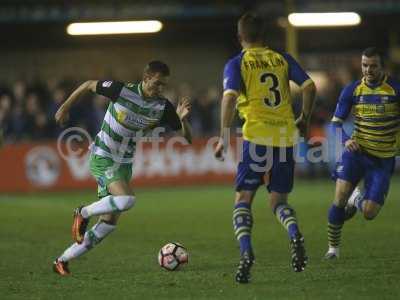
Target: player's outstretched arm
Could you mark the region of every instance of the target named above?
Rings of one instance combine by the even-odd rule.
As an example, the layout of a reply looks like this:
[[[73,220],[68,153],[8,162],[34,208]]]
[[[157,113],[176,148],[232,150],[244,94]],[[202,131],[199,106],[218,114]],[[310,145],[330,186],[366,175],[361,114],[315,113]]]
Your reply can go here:
[[[316,91],[316,87],[313,81],[303,88],[302,93],[302,111],[299,117],[296,121],[296,125],[300,131],[300,135],[306,138],[308,136],[308,132],[312,113],[315,101]]]
[[[78,100],[81,95],[88,91],[96,92],[96,88],[97,82],[96,80],[89,80],[80,85],[67,99],[61,106],[58,110],[55,115],[55,119],[58,124],[63,125],[68,120],[69,116],[69,111],[72,105]]]
[[[229,141],[228,142],[228,137],[235,113],[235,107],[237,96],[237,94],[232,92],[233,93],[225,93],[222,99],[221,104],[221,122],[220,139],[215,149],[214,154],[217,159],[223,161],[225,156],[223,154],[227,149]]]
[[[177,114],[178,115],[181,122],[182,128],[182,136],[186,139],[189,144],[192,144],[192,132],[191,127],[188,121],[188,117],[190,113],[191,109],[191,105],[189,100],[185,98],[179,102],[176,110]]]

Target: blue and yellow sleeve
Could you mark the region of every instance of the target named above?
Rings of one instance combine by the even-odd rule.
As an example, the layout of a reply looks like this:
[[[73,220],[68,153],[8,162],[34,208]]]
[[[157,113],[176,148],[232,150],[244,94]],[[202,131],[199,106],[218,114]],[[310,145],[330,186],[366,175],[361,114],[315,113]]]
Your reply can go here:
[[[286,60],[287,61],[289,70],[288,69],[289,79],[290,80],[294,82],[299,86],[303,88],[312,83],[313,81],[303,69],[297,61],[289,54],[285,53],[283,55]]]
[[[227,62],[224,69],[223,80],[223,85],[224,95],[228,94],[232,94],[236,96],[238,96],[243,87],[242,79],[241,74],[241,61],[242,55],[238,55],[232,59]]]
[[[344,88],[341,93],[340,95],[332,121],[336,121],[343,122],[348,116],[349,115],[352,108],[353,102],[353,96],[354,90],[357,84],[353,83]]]
[[[335,134],[340,134],[343,145],[351,137],[344,131],[343,127],[343,123],[347,118],[352,108],[353,102],[353,96],[354,90],[357,85],[356,82],[345,87],[340,94],[339,98],[334,115],[332,119],[331,124],[332,130],[334,130]]]

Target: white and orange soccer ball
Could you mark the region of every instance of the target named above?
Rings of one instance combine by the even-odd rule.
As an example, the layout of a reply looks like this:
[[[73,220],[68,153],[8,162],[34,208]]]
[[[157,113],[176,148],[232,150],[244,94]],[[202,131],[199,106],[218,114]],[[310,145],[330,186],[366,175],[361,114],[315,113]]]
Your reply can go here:
[[[188,263],[188,253],[186,249],[181,243],[172,242],[163,246],[160,250],[158,255],[158,259],[159,265],[163,268],[167,270],[172,271],[176,270],[180,268],[184,265]]]

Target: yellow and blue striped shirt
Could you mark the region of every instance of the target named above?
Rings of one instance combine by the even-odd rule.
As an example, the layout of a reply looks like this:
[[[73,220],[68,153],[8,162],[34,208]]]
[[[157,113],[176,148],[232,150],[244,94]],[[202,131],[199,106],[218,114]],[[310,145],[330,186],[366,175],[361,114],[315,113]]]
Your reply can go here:
[[[369,86],[364,79],[358,80],[345,87],[340,95],[334,116],[333,121],[341,121],[345,120],[353,108],[354,122],[354,130],[352,137],[360,146],[363,151],[371,155],[382,158],[393,157],[398,153],[398,147],[396,139],[399,132],[400,124],[400,83],[385,75],[384,80],[375,86]]]

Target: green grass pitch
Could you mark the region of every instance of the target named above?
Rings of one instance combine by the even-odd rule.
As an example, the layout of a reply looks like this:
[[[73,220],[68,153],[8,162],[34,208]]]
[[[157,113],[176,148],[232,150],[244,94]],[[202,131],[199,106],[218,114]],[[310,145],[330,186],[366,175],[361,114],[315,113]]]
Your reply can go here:
[[[70,230],[72,211],[77,205],[95,200],[95,192],[78,192],[58,194],[0,196],[1,225],[0,230],[0,299],[343,299],[400,299],[400,227],[399,223],[400,205],[400,193],[399,178],[393,178],[392,187],[385,206],[376,220],[367,222],[359,215],[344,226],[341,259],[335,263],[322,261],[326,248],[326,220],[327,210],[333,197],[333,183],[329,181],[297,181],[289,201],[296,209],[310,259],[306,272],[294,273],[289,267],[288,239],[286,233],[270,211],[264,189],[259,190],[254,206],[254,223],[253,239],[257,260],[252,272],[252,282],[247,285],[235,284],[233,277],[238,259],[238,247],[233,235],[231,216],[234,191],[232,187],[218,186],[136,190],[137,202],[134,208],[121,217],[118,229],[92,251],[69,264],[73,275],[63,279],[51,271],[51,261],[71,243]],[[160,268],[157,263],[157,254],[160,247],[171,240],[181,242],[188,248],[190,255],[189,264],[181,271],[169,272]]]

